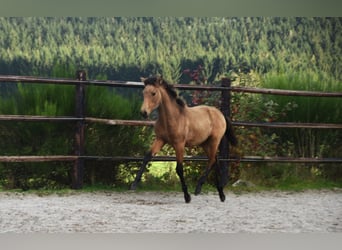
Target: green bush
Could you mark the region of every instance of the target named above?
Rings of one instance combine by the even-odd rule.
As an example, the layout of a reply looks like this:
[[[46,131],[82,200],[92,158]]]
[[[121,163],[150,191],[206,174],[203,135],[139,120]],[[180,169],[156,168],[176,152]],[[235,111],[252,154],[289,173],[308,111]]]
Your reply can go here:
[[[302,97],[280,96],[265,96],[263,101],[276,103],[280,107],[284,107],[290,103],[296,107],[288,111],[286,115],[279,116],[279,121],[310,123],[342,123],[342,98],[314,97]],[[294,145],[292,155],[302,157],[340,157],[342,141],[342,131],[333,129],[305,129],[299,128],[297,129],[288,129],[280,130],[280,139],[282,143],[289,141]],[[269,74],[265,76],[263,83],[263,87],[270,88],[297,90],[337,92],[342,92],[342,87],[341,83],[336,81],[321,73],[308,72],[285,74]],[[278,107],[277,112],[281,112]]]
[[[74,125],[69,123],[35,122],[25,122],[5,121],[0,124],[1,137],[0,144],[0,149],[1,155],[67,155],[71,153],[72,147]],[[0,114],[21,115],[35,115],[50,116],[73,115],[74,95],[72,87],[68,86],[55,85],[25,84],[18,84],[16,90],[9,95],[0,98]],[[35,188],[47,188],[62,187],[67,185],[71,182],[68,174],[69,164],[39,163],[0,163],[0,181],[3,187],[8,188],[20,188],[24,189]]]
[[[141,127],[119,126],[111,126],[102,124],[88,123],[86,133],[86,155],[117,156],[122,156],[143,155],[146,149],[141,135],[145,129]],[[125,98],[117,94],[115,90],[101,87],[89,87],[86,91],[86,100],[87,106],[86,115],[90,117],[94,117],[112,119],[135,119],[139,118],[138,109],[141,100],[135,95],[129,98]],[[114,184],[123,183],[123,174],[121,170],[122,166],[119,162],[104,162],[86,161],[85,178],[86,183],[93,184],[97,182],[104,184]]]
[[[0,123],[0,155],[73,155],[73,149],[75,126],[75,122],[23,122],[5,121]],[[2,96],[0,100],[0,114],[23,115],[61,116],[74,116],[75,87],[62,85],[18,84],[16,89],[10,95]],[[5,188],[18,188],[27,189],[68,187],[71,182],[70,172],[72,164],[64,163],[0,163],[0,184]],[[142,127],[111,126],[91,123],[86,126],[86,155],[102,155],[106,156],[143,154],[144,150],[143,143],[140,136]],[[123,98],[114,89],[95,87],[88,87],[86,91],[86,110],[87,116],[99,117],[113,119],[132,119],[137,117],[138,107],[135,96],[128,98]],[[117,182],[119,163],[87,161],[85,169],[85,184],[92,184],[99,183],[112,184]]]
[[[342,131],[334,129],[278,129],[247,127],[240,127],[235,130],[239,140],[239,148],[233,148],[231,154],[241,156],[247,155],[264,156],[305,157],[341,157]],[[341,98],[299,97],[237,93],[232,95],[231,111],[233,120],[257,122],[292,122],[315,123],[342,123],[341,111],[342,103]],[[239,178],[244,178],[261,185],[274,187],[281,183],[291,183],[307,181],[313,182],[330,181],[337,183],[342,179],[341,167],[337,164],[297,164],[249,163],[237,165],[231,163],[232,182]],[[233,85],[255,87],[296,90],[341,92],[341,84],[323,73],[309,72],[285,73],[270,73],[259,76],[256,72],[239,73]]]

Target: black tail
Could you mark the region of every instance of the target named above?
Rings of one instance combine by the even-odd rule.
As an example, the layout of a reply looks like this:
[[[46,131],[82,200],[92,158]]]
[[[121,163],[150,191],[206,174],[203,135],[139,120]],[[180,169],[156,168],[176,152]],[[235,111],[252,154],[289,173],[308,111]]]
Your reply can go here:
[[[235,135],[231,120],[230,119],[229,117],[226,117],[226,122],[227,126],[225,134],[226,135],[228,140],[232,146],[236,146],[238,143],[238,141]]]
[[[229,157],[228,152],[228,141],[232,146],[236,146],[238,143],[238,141],[235,135],[233,128],[232,123],[229,117],[226,117],[226,125],[227,127],[225,133],[225,137],[221,140],[219,148],[220,152],[220,156],[223,158],[227,158]],[[218,182],[220,187],[222,188],[228,183],[229,179],[229,173],[228,162],[221,162],[219,165],[221,166],[217,169],[218,173]]]

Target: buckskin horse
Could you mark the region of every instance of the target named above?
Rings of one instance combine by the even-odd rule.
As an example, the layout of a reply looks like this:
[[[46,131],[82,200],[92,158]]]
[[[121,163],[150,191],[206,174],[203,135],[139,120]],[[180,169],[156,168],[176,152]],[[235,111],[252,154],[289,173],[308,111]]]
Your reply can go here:
[[[185,147],[201,146],[208,157],[208,164],[206,169],[199,179],[195,191],[195,195],[198,195],[212,168],[215,167],[217,176],[216,185],[221,202],[225,202],[225,195],[223,191],[224,185],[217,156],[218,147],[224,135],[232,145],[237,145],[237,140],[234,134],[231,122],[229,118],[224,116],[217,108],[204,105],[192,107],[188,107],[184,101],[179,97],[173,86],[169,84],[161,77],[157,76],[158,77],[140,78],[144,85],[143,95],[144,99],[141,108],[141,113],[144,118],[147,118],[153,110],[158,109],[158,118],[155,123],[154,128],[156,137],[152,144],[150,150],[144,157],[143,163],[138,172],[135,179],[131,185],[131,190],[135,190],[148,163],[162,148],[166,143],[170,145],[174,148],[176,155],[176,172],[179,177],[184,195],[185,202],[189,203],[191,198],[186,185],[183,173],[183,160]]]

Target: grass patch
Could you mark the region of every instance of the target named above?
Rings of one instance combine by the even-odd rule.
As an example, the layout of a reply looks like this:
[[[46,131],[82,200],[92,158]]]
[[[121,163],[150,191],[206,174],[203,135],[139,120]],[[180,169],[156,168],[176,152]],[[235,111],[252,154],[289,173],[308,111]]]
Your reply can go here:
[[[342,182],[340,178],[336,178],[335,180],[331,180],[325,176],[326,171],[322,168],[311,166],[304,166],[289,164],[268,164],[259,166],[240,165],[241,169],[240,179],[253,183],[255,185],[249,186],[244,186],[232,187],[233,181],[230,182],[225,188],[226,191],[238,194],[249,192],[272,191],[299,191],[342,188]],[[180,182],[175,170],[175,162],[153,162],[143,176],[142,182],[139,183],[136,192],[144,192],[148,191],[155,192],[182,192]],[[0,186],[0,191],[18,193],[36,194],[40,196],[53,195],[71,195],[80,193],[111,192],[128,192],[131,182],[121,184],[104,184],[98,183],[94,185],[84,185],[83,189],[79,190],[74,190],[67,188],[57,188],[51,189],[47,188],[41,189],[30,189],[26,192],[21,189],[6,189]],[[209,177],[209,184],[207,181],[202,188],[202,194],[217,192],[216,187]],[[193,194],[198,179],[191,175],[187,181],[186,180],[190,194]],[[334,176],[339,176],[334,171]],[[332,171],[330,166],[327,168]]]
[[[284,191],[297,191],[312,190],[327,189],[342,188],[342,183],[329,181],[323,180],[308,181],[310,180],[306,181],[294,182],[288,181],[280,182],[272,188],[274,189]]]
[[[226,192],[231,192],[238,195],[240,194],[257,192],[268,191],[288,191],[299,192],[309,190],[327,190],[342,189],[342,182],[334,182],[321,180],[319,181],[303,181],[299,182],[287,181],[280,182],[272,186],[260,185],[256,185],[252,187],[243,186],[233,187],[232,185],[228,185],[224,188]],[[53,190],[45,189],[33,189],[25,191],[21,189],[17,189],[5,190],[0,187],[0,192],[18,193],[29,194],[34,194],[42,197],[51,195],[66,196],[84,193],[109,192],[129,192],[128,186],[117,186],[97,184],[98,185],[86,186],[79,190],[67,189],[51,189]],[[150,185],[147,183],[140,183],[140,184],[135,192],[182,192],[180,184],[179,182],[177,187],[165,184],[161,185],[156,184]],[[209,184],[204,184],[202,188],[202,194],[212,193],[217,191],[213,185]],[[195,188],[193,185],[188,185],[189,192],[193,195]]]
[[[250,192],[273,191],[284,191],[299,192],[309,190],[323,190],[323,189],[327,190],[342,189],[342,183],[340,182],[334,182],[322,180],[308,181],[300,181],[294,182],[296,181],[285,180],[287,181],[282,181],[277,183],[277,184],[271,186],[263,185],[256,185],[252,187],[240,186],[236,187],[230,186],[226,187],[226,190],[232,192],[236,194],[241,194]]]

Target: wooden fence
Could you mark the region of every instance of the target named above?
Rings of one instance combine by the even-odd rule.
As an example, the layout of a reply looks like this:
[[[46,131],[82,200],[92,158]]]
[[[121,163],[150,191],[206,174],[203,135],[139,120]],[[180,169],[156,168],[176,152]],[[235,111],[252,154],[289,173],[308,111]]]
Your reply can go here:
[[[16,76],[0,75],[0,84],[12,82],[50,84],[59,84],[74,85],[76,99],[75,116],[71,117],[58,117],[15,115],[0,115],[0,121],[26,121],[73,122],[77,123],[74,140],[75,150],[74,155],[29,156],[0,156],[0,162],[37,162],[60,161],[69,161],[74,162],[72,187],[76,189],[82,188],[84,161],[89,160],[130,161],[142,161],[144,157],[114,156],[110,157],[100,156],[88,156],[84,155],[84,149],[85,127],[86,123],[101,123],[111,125],[138,126],[153,126],[154,121],[130,120],[118,120],[89,117],[85,117],[85,98],[86,86],[105,86],[116,87],[143,88],[143,83],[126,81],[107,81],[87,80],[86,75],[84,71],[77,71],[77,75],[76,79],[56,79],[26,76]],[[204,86],[181,84],[174,84],[175,88],[186,90],[221,91],[222,95],[221,110],[225,116],[230,116],[230,100],[231,92],[295,96],[325,97],[338,98],[342,98],[342,92],[329,92],[301,91],[270,89],[266,89],[230,86],[230,79],[223,78],[221,86]],[[303,163],[342,163],[342,158],[300,158],[278,157],[265,157],[245,156],[241,158],[230,158],[228,144],[224,142],[224,148],[220,149],[220,155],[219,159],[224,165],[231,161],[248,162],[280,162]],[[310,123],[277,122],[269,123],[234,121],[233,126],[254,127],[279,128],[308,128],[331,129],[342,129],[342,124]],[[205,161],[206,157],[195,157],[185,156],[184,161]],[[175,157],[157,156],[153,160],[157,161],[174,161]]]

